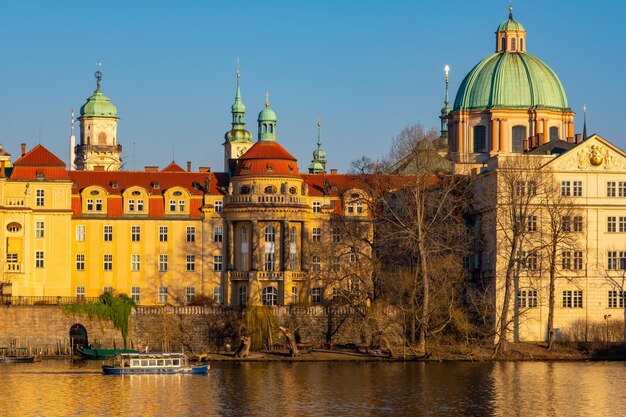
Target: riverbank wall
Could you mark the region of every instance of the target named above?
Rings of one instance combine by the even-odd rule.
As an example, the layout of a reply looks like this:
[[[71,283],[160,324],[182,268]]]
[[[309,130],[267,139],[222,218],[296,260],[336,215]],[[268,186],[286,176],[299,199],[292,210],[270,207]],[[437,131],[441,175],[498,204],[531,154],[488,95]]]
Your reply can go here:
[[[243,311],[219,306],[156,306],[137,308],[131,316],[129,330],[129,347],[139,350],[201,352],[220,352],[236,349],[241,336],[246,331],[242,326]],[[62,355],[71,353],[74,338],[70,337],[71,329],[84,331],[89,345],[103,348],[124,347],[120,332],[113,327],[112,323],[80,315],[63,313],[56,305],[36,305],[31,306],[4,306],[0,308],[0,346],[10,346],[29,347],[35,352],[46,355]],[[328,344],[369,344],[376,336],[366,320],[349,308],[333,308],[321,306],[293,307],[270,307],[276,326],[284,326],[293,331],[300,343],[315,345]],[[286,342],[274,328],[269,343],[279,347]]]

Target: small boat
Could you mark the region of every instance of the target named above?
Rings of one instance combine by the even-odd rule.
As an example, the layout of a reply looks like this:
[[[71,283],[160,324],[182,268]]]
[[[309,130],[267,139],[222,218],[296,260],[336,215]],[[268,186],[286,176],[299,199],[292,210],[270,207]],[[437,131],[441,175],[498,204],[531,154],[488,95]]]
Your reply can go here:
[[[181,353],[121,353],[114,356],[109,364],[103,364],[102,368],[104,374],[207,374],[210,364],[190,365],[187,356]]]
[[[0,363],[33,363],[35,359],[34,355],[29,354],[28,348],[16,347],[0,347]]]
[[[105,359],[113,357],[118,354],[123,353],[139,353],[135,350],[123,349],[100,349],[84,348],[81,346],[76,346],[76,350],[83,358],[88,359]]]

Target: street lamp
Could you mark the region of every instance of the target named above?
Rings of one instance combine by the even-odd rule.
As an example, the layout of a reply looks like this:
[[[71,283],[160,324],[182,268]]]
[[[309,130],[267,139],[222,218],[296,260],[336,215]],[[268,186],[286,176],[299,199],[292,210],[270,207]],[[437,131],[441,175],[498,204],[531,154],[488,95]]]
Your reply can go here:
[[[611,316],[611,314],[606,314],[604,315],[605,325],[605,340],[606,350],[608,350],[608,346],[609,342],[608,337],[608,323],[609,319]]]

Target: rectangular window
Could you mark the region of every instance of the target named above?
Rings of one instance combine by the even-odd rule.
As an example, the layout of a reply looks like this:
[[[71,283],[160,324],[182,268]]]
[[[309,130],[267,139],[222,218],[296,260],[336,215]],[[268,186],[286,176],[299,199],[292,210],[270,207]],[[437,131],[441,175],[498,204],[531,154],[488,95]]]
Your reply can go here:
[[[131,289],[131,296],[133,300],[136,304],[139,304],[140,302],[140,287],[138,286],[132,286]]]
[[[76,228],[76,241],[85,241],[86,235],[86,226],[84,225],[77,225]]]
[[[113,239],[113,226],[107,225],[106,226],[105,224],[103,233],[104,235],[104,241],[112,241]]]
[[[340,229],[338,228],[332,228],[331,232],[332,238],[332,242],[335,243],[340,243],[341,241],[341,236]]]
[[[607,270],[626,270],[626,252],[622,251],[607,251]]]
[[[275,258],[275,254],[272,252],[268,252],[264,253],[264,270],[267,271],[274,271]]]
[[[562,269],[571,269],[572,267],[572,253],[569,251],[563,251],[561,261],[562,259],[561,265]]]
[[[315,227],[312,230],[312,242],[318,243],[321,242],[321,228]]]
[[[213,236],[214,234],[214,242],[222,242],[223,240],[223,227],[221,226],[215,226]]]
[[[583,294],[582,290],[568,290],[564,291],[563,290],[562,305],[563,308],[583,308]]]
[[[92,199],[87,199],[86,204],[86,210],[89,211],[93,211],[94,209],[94,200]]]
[[[186,256],[186,271],[191,272],[195,271],[195,255],[193,254],[189,254],[187,255]]]
[[[297,255],[294,251],[289,254],[289,258],[290,266],[291,271],[296,271],[297,269]]]
[[[331,264],[331,271],[334,272],[339,272],[340,270],[340,257],[336,256],[338,257],[333,257]]]
[[[83,286],[76,286],[76,298],[79,300],[85,300],[85,287]]]
[[[185,200],[183,199],[179,200],[178,199],[179,212],[184,213],[186,208]]]
[[[573,196],[576,197],[582,197],[583,194],[582,189],[582,181],[573,181],[572,186],[573,184]]]
[[[176,200],[169,200],[169,208],[170,212],[175,212],[176,210]]]
[[[616,182],[614,181],[608,181],[607,184],[607,197],[616,197]]]
[[[111,254],[105,254],[103,257],[103,268],[105,271],[109,271],[113,269],[113,255]]]
[[[312,258],[312,271],[315,272],[319,272],[321,269],[321,260],[319,256],[317,255],[313,255]]]
[[[131,212],[135,211],[135,200],[133,199],[129,199],[128,202],[128,211]]]
[[[44,236],[44,222],[39,222],[38,220],[35,224],[35,230],[36,232],[35,237],[38,238],[43,238]]]
[[[41,207],[43,207],[45,203],[45,192],[43,189],[40,189],[36,190],[36,206]]]
[[[213,291],[213,300],[215,304],[222,304],[223,302],[223,296],[222,287],[220,286],[214,286]]]
[[[299,292],[297,286],[292,286],[292,304],[297,304],[299,301]]]
[[[527,231],[530,232],[536,232],[537,230],[537,216],[533,215],[532,216],[528,216],[527,221]]]
[[[193,226],[188,226],[186,229],[186,242],[195,242],[196,238],[196,228]]]
[[[223,269],[223,259],[221,255],[216,255],[212,258],[214,258],[213,267],[214,265],[214,271],[222,271]]]
[[[313,213],[321,213],[321,202],[319,201],[314,201],[312,204],[312,209]]]
[[[572,269],[575,270],[582,270],[583,268],[583,252],[581,251],[574,251],[573,254],[573,260]]]
[[[168,299],[168,290],[167,286],[159,286],[158,289],[158,303],[165,304],[163,303],[167,303]]]
[[[620,216],[619,219],[619,232],[623,233],[626,232],[626,217]]]
[[[214,201],[214,209],[216,213],[221,213],[223,209],[223,202],[219,200],[215,200],[217,201]]]
[[[531,308],[537,307],[537,290],[519,290],[517,295],[518,307],[521,308]]]
[[[571,216],[562,216],[561,219],[561,225],[562,231],[567,232],[571,232],[572,227],[571,226]]]
[[[525,269],[530,270],[537,270],[538,268],[538,256],[536,251],[531,251],[529,252],[522,252],[522,263]]]
[[[134,242],[139,242],[141,239],[141,226],[131,226],[131,241]]]
[[[609,233],[616,232],[616,217],[614,216],[608,216],[607,219],[607,232]]]
[[[314,287],[312,290],[312,302],[316,304],[320,304],[322,301],[322,288],[320,287]]]
[[[572,228],[574,232],[582,232],[583,230],[583,217],[581,216],[574,216],[573,219],[573,228]]]
[[[168,255],[166,254],[159,254],[159,271],[164,272],[168,270]]]
[[[35,268],[44,268],[44,252],[42,251],[36,251],[35,254]]]
[[[103,292],[106,293],[112,293],[113,291],[113,287],[111,286],[104,286],[103,288]]]
[[[131,271],[137,272],[135,271],[140,271],[141,260],[141,256],[138,254],[131,254]]]
[[[159,226],[159,241],[162,242],[167,242],[168,240],[168,227],[166,226]]]
[[[561,192],[562,196],[571,196],[571,182],[569,181],[562,181],[561,184]]]
[[[96,199],[96,203],[95,208],[96,211],[102,211],[103,209],[103,200],[101,199]]]
[[[186,303],[189,304],[194,300],[196,293],[195,291],[195,287],[186,287],[185,291],[186,295]]]
[[[144,200],[142,199],[138,199],[137,202],[137,211],[139,212],[143,212],[144,210]]]
[[[618,196],[621,197],[626,197],[626,182],[619,182],[618,185]]]
[[[526,184],[528,196],[535,196],[537,193],[537,185],[536,181],[528,181]]]
[[[76,270],[83,271],[81,270],[85,270],[85,255],[83,254],[76,254]]]
[[[624,299],[626,294],[624,291],[610,290],[612,291],[608,291],[608,308],[624,308]]]

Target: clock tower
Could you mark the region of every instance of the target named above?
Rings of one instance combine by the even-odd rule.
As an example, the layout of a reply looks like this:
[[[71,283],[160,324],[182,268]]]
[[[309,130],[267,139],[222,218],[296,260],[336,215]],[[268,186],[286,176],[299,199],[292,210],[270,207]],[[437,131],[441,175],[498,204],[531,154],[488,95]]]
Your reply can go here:
[[[240,73],[238,64],[237,69],[237,85],[235,101],[231,107],[232,121],[232,128],[225,134],[224,151],[224,172],[231,172],[231,166],[233,166],[233,162],[243,155],[253,144],[252,139],[252,134],[245,129],[245,124],[244,120],[245,112],[245,106],[241,100],[240,85]]]
[[[116,107],[111,103],[110,99],[103,94],[100,87],[102,76],[102,72],[98,70],[95,74],[97,82],[97,87],[93,94],[81,108],[79,120],[80,124],[80,144],[75,147],[75,165],[77,170],[92,170],[118,171],[121,167],[121,153],[122,147],[117,142],[117,128],[118,120]]]

